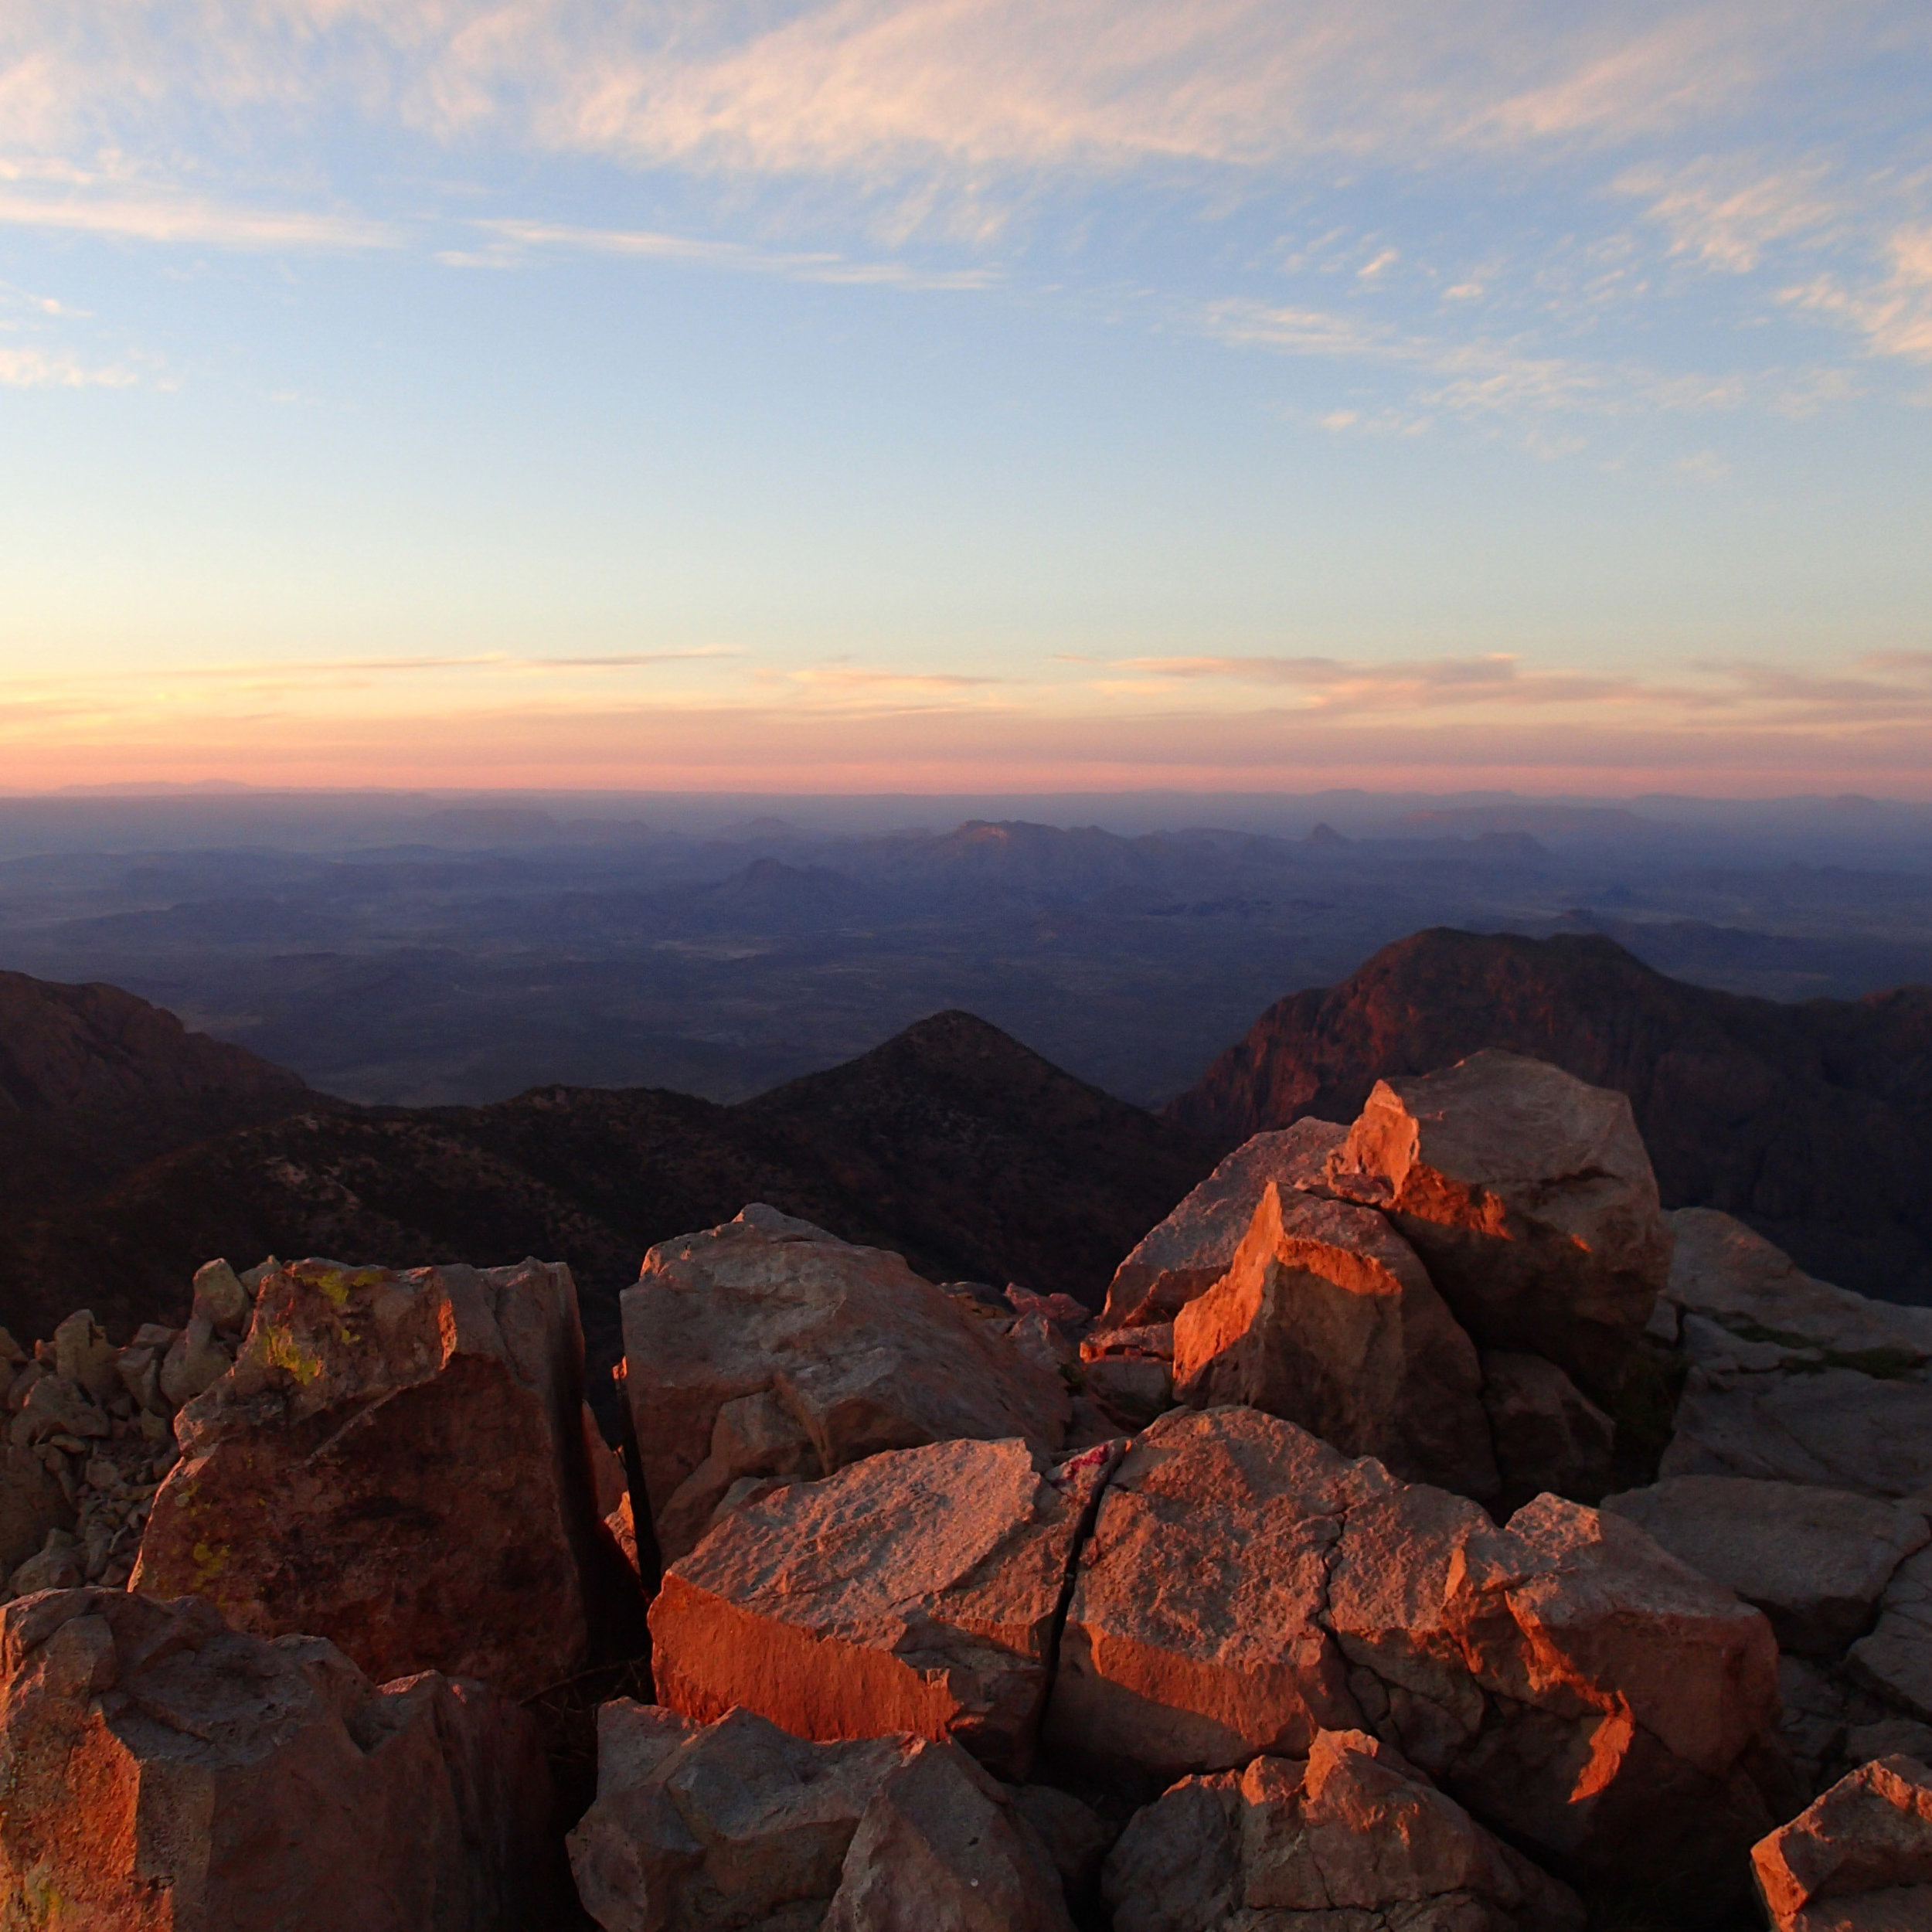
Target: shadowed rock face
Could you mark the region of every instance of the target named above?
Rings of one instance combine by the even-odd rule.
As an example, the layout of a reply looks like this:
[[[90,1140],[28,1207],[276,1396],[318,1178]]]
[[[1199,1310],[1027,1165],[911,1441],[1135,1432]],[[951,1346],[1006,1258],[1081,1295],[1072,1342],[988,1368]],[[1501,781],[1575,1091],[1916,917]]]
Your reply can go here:
[[[156,1498],[131,1587],[159,1595],[202,1594],[240,1628],[268,1635],[300,1630],[328,1636],[376,1678],[437,1668],[478,1677],[520,1697],[567,1678],[585,1662],[598,1541],[582,1420],[580,1339],[568,1269],[543,1263],[484,1272],[457,1266],[401,1275],[311,1260],[276,1270],[263,1281],[235,1367],[183,1410],[175,1423],[182,1455]]]
[[[7,1766],[6,1802],[0,1806],[0,1911],[9,1924],[111,1927],[132,1932],[522,1932],[547,1864],[539,1836],[550,1798],[534,1723],[515,1705],[480,1685],[427,1673],[376,1688],[332,1645],[305,1635],[270,1642],[228,1628],[206,1601],[79,1589],[27,1597],[0,1610],[0,1761]]]
[[[1415,1925],[1454,1928],[1456,1932],[1583,1932],[1586,1915],[1576,1895],[1492,1836],[1389,1746],[1361,1732],[1318,1732],[1305,1760],[1262,1757],[1241,1771],[1186,1778],[1135,1815],[1107,1862],[1104,1881],[1117,1932],[1192,1932],[1252,1924],[1342,1923],[1359,1932]]]
[[[1743,1217],[1821,1277],[1879,1298],[1932,1303],[1932,990],[1911,987],[1854,1002],[1815,1001],[1790,1006],[1695,988],[1664,978],[1602,937],[1525,938],[1434,929],[1396,943],[1335,987],[1298,993],[1279,1002],[1165,1111],[1167,1118],[1223,1145],[1311,1115],[1338,1121],[1353,1118],[1377,1080],[1428,1073],[1489,1047],[1529,1055],[1628,1096],[1668,1207],[1705,1204]]]

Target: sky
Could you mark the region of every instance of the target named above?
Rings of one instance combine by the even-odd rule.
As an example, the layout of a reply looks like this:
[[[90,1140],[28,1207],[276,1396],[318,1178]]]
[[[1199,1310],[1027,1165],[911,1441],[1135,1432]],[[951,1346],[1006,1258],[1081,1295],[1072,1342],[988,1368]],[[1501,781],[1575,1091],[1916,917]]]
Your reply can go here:
[[[140,781],[831,791],[1379,787],[1932,796],[1932,15],[1922,0],[0,0],[0,790]]]

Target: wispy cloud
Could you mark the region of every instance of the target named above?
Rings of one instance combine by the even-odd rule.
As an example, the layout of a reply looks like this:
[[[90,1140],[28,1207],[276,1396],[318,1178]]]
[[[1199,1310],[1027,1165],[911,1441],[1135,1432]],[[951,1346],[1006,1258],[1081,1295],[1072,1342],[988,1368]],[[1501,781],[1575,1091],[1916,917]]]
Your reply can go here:
[[[1899,228],[1888,239],[1886,270],[1861,284],[1850,284],[1837,275],[1826,274],[1784,291],[1784,300],[1793,307],[1849,326],[1862,336],[1871,354],[1916,362],[1932,362],[1932,224]]]
[[[1654,164],[1626,170],[1611,183],[1613,192],[1644,201],[1645,218],[1666,230],[1672,253],[1743,275],[1756,270],[1767,250],[1781,242],[1832,230],[1845,219],[1851,209],[1845,196],[1827,191],[1830,167],[1817,160],[1765,171],[1761,158],[1703,157],[1675,168]]]
[[[0,345],[0,386],[13,388],[119,389],[131,387],[142,380],[140,372],[125,363],[94,364],[74,352]]]
[[[892,260],[855,260],[831,251],[777,251],[733,242],[646,230],[604,229],[508,218],[481,220],[473,225],[494,238],[494,247],[481,255],[450,253],[442,258],[454,266],[509,266],[527,251],[541,250],[679,261],[736,271],[773,275],[792,281],[856,286],[869,285],[934,291],[985,289],[1000,280],[998,270],[988,267],[937,271]]]

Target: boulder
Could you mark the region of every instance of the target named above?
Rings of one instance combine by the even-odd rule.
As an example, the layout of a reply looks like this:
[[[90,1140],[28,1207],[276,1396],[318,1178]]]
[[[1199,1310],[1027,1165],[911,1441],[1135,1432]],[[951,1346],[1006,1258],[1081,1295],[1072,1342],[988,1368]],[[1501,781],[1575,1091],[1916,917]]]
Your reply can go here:
[[[838,1886],[845,1855],[875,1792],[913,1742],[903,1735],[824,1744],[800,1740],[748,1710],[737,1709],[706,1727],[689,1723],[669,1710],[618,1699],[598,1708],[597,1798],[568,1837],[570,1864],[583,1907],[606,1932],[705,1932],[777,1922],[814,1927]]]
[[[95,1402],[104,1404],[121,1386],[114,1366],[116,1352],[90,1311],[81,1310],[68,1316],[56,1327],[53,1337],[55,1373],[83,1389]]]
[[[61,1488],[37,1454],[0,1442],[0,1580],[10,1576],[19,1566],[42,1549],[49,1530],[72,1528],[76,1513]]]
[[[1043,1455],[1060,1447],[1071,1412],[1063,1381],[887,1251],[849,1245],[811,1226],[754,1204],[730,1223],[652,1247],[638,1284],[621,1297],[628,1390],[647,1494],[662,1557],[671,1563],[692,1548],[726,1491],[743,1478],[777,1475],[828,1475],[876,1452],[952,1440],[1023,1438]],[[722,1415],[729,1403],[765,1397],[757,1414]]]
[[[1923,1549],[1900,1564],[1883,1591],[1876,1628],[1851,1647],[1848,1659],[1854,1677],[1921,1721],[1932,1722],[1932,1549]]]
[[[1590,1086],[1546,1063],[1489,1049],[1436,1073],[1378,1081],[1345,1141],[1329,1156],[1325,1177],[1329,1192],[1385,1210],[1419,1253],[1456,1318],[1482,1347],[1538,1354],[1556,1363],[1600,1406],[1614,1407],[1628,1362],[1668,1277],[1672,1245],[1649,1162],[1624,1094]]]
[[[1318,1733],[1305,1761],[1260,1757],[1243,1772],[1188,1779],[1136,1815],[1107,1862],[1104,1883],[1117,1932],[1225,1932],[1251,1926],[1346,1926],[1350,1932],[1412,1926],[1463,1932],[1583,1932],[1585,1914],[1575,1894],[1494,1837],[1385,1742],[1359,1732]]]
[[[267,1635],[299,1630],[328,1637],[379,1681],[431,1668],[481,1679],[520,1697],[571,1676],[586,1662],[591,1602],[615,1561],[598,1529],[581,1420],[583,1356],[574,1289],[567,1267],[534,1261],[487,1271],[455,1266],[396,1273],[311,1260],[280,1267],[263,1281],[235,1369],[182,1410],[175,1425],[183,1454],[155,1498],[131,1587],[160,1595],[204,1594],[240,1628]]]
[[[1798,1354],[1810,1350],[1819,1362],[1895,1372],[1932,1362],[1932,1311],[1873,1300],[1808,1277],[1770,1241],[1732,1216],[1713,1209],[1689,1206],[1667,1214],[1675,1243],[1664,1298],[1683,1314],[1697,1315],[1747,1340]]]
[[[1345,1129],[1310,1117],[1282,1130],[1256,1134],[1230,1155],[1131,1250],[1118,1267],[1110,1286],[1100,1325],[1102,1330],[1172,1321],[1185,1305],[1213,1284],[1226,1270],[1247,1232],[1264,1189],[1272,1183],[1291,1189],[1319,1184],[1328,1156],[1344,1138]]]
[[[1421,1765],[1482,1821],[1580,1874],[1638,1872],[1671,1885],[1727,1871],[1742,1883],[1741,1856],[1793,1788],[1776,1771],[1777,1650],[1764,1618],[1615,1517],[1546,1495],[1498,1528],[1475,1504],[1430,1487],[1400,1484],[1372,1460],[1349,1461],[1291,1424],[1251,1410],[1230,1409],[1163,1417],[1132,1447],[1114,1476],[1076,1570],[1043,1740],[1049,1752],[1097,1776],[1164,1784],[1181,1773],[1237,1768],[1258,1755],[1305,1757],[1317,1730],[1371,1729]]]
[[[1829,1489],[1738,1478],[1694,1476],[1675,1478],[1608,1498],[1604,1509],[1638,1525],[1660,1546],[1765,1612],[1782,1649],[1804,1655],[1834,1657],[1870,1628],[1881,1597],[1902,1562],[1932,1541],[1932,1529],[1921,1509]]]
[[[1546,1491],[1588,1504],[1600,1501],[1612,1482],[1615,1428],[1611,1419],[1583,1395],[1557,1366],[1538,1356],[1496,1350],[1481,1351],[1482,1399],[1500,1478],[1497,1505],[1506,1515]]]
[[[1294,1192],[1271,1180],[1264,1187],[1250,1227],[1223,1278],[1183,1308],[1175,1321],[1175,1379],[1178,1400],[1195,1407],[1243,1403],[1293,1421],[1349,1455],[1374,1455],[1396,1475],[1485,1498],[1498,1485],[1475,1349],[1434,1288],[1412,1248],[1375,1210]]]
[[[1866,1764],[1839,1781],[1800,1815],[1762,1839],[1751,1855],[1760,1896],[1777,1932],[1909,1932],[1932,1924],[1932,1774],[1922,1761],[1897,1754]]]
[[[1080,1379],[1083,1393],[1114,1427],[1134,1434],[1174,1405],[1175,1389],[1170,1364],[1153,1355],[1122,1352],[1104,1354],[1083,1366]]]
[[[827,1932],[1073,1932],[1058,1870],[1020,1808],[971,1758],[956,1747],[920,1738],[910,1740],[903,1760],[888,1772],[872,1797],[846,1853],[839,1886],[823,1922]]]
[[[548,1778],[532,1720],[482,1685],[425,1674],[376,1689],[332,1645],[307,1636],[269,1641],[227,1627],[206,1602],[79,1589],[33,1597],[0,1610],[0,1751],[8,1801],[0,1809],[0,1921],[9,1925],[128,1928],[128,1932],[521,1932],[546,1900]]]
[[[1714,1373],[1693,1368],[1676,1410],[1675,1431],[1658,1465],[1660,1476],[1725,1475],[1813,1485],[1882,1498],[1906,1498],[1932,1489],[1932,1387],[1920,1382],[1881,1379],[1842,1367],[1803,1372]]]
[[[803,1737],[832,1740],[902,1730],[957,1741],[1002,1775],[1022,1779],[1032,1760],[1055,1626],[1074,1550],[1114,1452],[1091,1450],[1042,1477],[1025,1442],[962,1440],[876,1455],[826,1480],[791,1485],[737,1509],[695,1550],[668,1567],[650,1614],[655,1684],[663,1703],[702,1723],[743,1706]]]

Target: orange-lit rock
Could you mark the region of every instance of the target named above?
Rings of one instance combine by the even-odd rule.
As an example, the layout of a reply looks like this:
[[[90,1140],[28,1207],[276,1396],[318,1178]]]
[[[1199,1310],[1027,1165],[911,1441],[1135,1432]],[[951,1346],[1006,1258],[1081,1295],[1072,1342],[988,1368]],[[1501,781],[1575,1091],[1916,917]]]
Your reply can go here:
[[[1753,1849],[1752,1862],[1757,1889],[1776,1932],[1914,1932],[1932,1923],[1932,1773],[1918,1760],[1896,1754],[1866,1764],[1835,1783],[1798,1818],[1769,1835]]]
[[[1743,1882],[1742,1855],[1790,1791],[1776,1777],[1777,1649],[1763,1617],[1666,1555],[1630,1524],[1546,1496],[1500,1529],[1475,1503],[1429,1487],[1400,1484],[1372,1460],[1351,1462],[1289,1423],[1247,1410],[1228,1409],[1165,1416],[1137,1442],[1116,1472],[1077,1571],[1044,1735],[1049,1749],[1102,1774],[1163,1783],[1184,1772],[1238,1767],[1257,1756],[1304,1757],[1317,1730],[1372,1729],[1428,1771],[1483,1822],[1547,1851],[1564,1869],[1675,1882],[1710,1868]]]
[[[1475,1349],[1448,1310],[1410,1245],[1373,1209],[1288,1190],[1270,1181],[1225,1276],[1182,1309],[1175,1321],[1175,1376],[1178,1400],[1196,1407],[1242,1403],[1293,1421],[1349,1455],[1374,1455],[1396,1475],[1484,1498],[1495,1494],[1498,1481]]]
[[[662,1703],[703,1722],[742,1705],[801,1736],[829,1740],[902,1730],[955,1740],[1003,1775],[1023,1778],[1031,1758],[1046,1677],[1049,1641],[1077,1539],[1112,1452],[1091,1450],[1043,1478],[1024,1442],[961,1440],[876,1455],[826,1480],[789,1486],[735,1511],[697,1549],[668,1568],[650,1615],[655,1685]]]
[[[308,1260],[280,1268],[260,1283],[251,1325],[233,1369],[182,1411],[176,1423],[183,1454],[156,1497],[132,1587],[159,1595],[203,1594],[238,1627],[268,1636],[297,1630],[328,1637],[379,1681],[430,1668],[478,1678],[519,1696],[568,1677],[585,1662],[589,1597],[616,1560],[599,1531],[582,1420],[582,1341],[568,1269],[535,1261],[488,1271],[455,1267],[397,1273]]]
[[[1062,1444],[1071,1410],[1066,1389],[1054,1369],[1029,1359],[889,1251],[853,1246],[755,1203],[731,1223],[653,1247],[637,1285],[622,1296],[628,1393],[660,1553],[670,1563],[692,1547],[733,1484],[752,1475],[826,1475],[879,1451],[960,1438],[1023,1437],[1043,1454]]]
[[[1226,1272],[1250,1226],[1264,1191],[1271,1183],[1289,1188],[1321,1182],[1326,1158],[1344,1138],[1345,1129],[1310,1117],[1285,1129],[1254,1135],[1228,1156],[1134,1247],[1121,1264],[1111,1284],[1100,1325],[1103,1330],[1172,1321],[1186,1304],[1209,1288]]]
[[[1586,1916],[1575,1894],[1490,1835],[1388,1745],[1362,1732],[1321,1732],[1305,1760],[1257,1757],[1243,1771],[1189,1779],[1137,1814],[1107,1861],[1105,1882],[1117,1932],[1199,1932],[1199,1928],[1275,1924],[1345,1924],[1351,1928],[1435,1927],[1447,1932],[1583,1932]]]
[[[1555,1362],[1600,1403],[1614,1400],[1629,1357],[1669,1276],[1672,1243],[1650,1164],[1626,1097],[1520,1055],[1488,1049],[1437,1073],[1379,1081],[1342,1145],[1328,1159],[1326,1184],[1335,1193],[1385,1210],[1418,1252],[1455,1315],[1481,1346],[1539,1354]]]
[[[302,1636],[271,1642],[228,1628],[206,1602],[83,1589],[22,1599],[0,1611],[0,1924],[96,1932],[522,1932],[546,1900],[548,1777],[533,1723],[517,1706],[478,1685],[427,1674],[376,1689],[332,1645]]]

